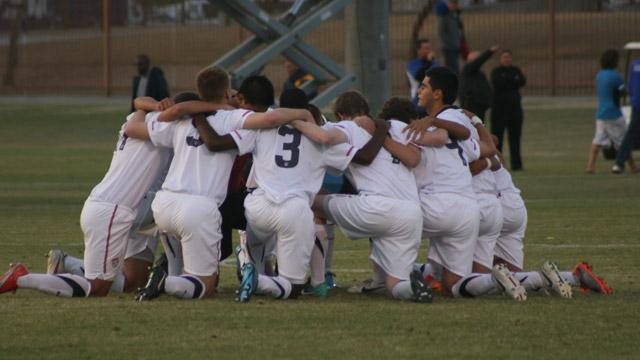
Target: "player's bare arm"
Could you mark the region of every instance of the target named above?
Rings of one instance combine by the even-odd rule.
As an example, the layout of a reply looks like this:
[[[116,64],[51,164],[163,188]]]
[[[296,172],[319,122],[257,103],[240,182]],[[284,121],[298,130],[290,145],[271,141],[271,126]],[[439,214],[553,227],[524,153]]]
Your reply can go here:
[[[312,115],[308,110],[302,109],[296,109],[280,108],[272,111],[261,113],[253,113],[245,119],[243,127],[245,129],[256,129],[271,128],[286,124],[296,120],[302,120],[300,121],[315,123],[315,121]]]
[[[200,138],[210,151],[215,152],[237,149],[237,145],[231,135],[219,135],[210,125],[204,114],[198,114],[193,117],[193,119],[195,126],[199,133]]]
[[[501,166],[500,161],[494,156],[489,157],[483,157],[473,162],[469,163],[469,169],[472,175],[475,176],[485,170],[497,171]]]
[[[383,120],[377,119],[374,122],[376,126],[376,129],[372,137],[362,148],[357,151],[352,160],[355,163],[362,165],[367,165],[371,164],[377,155],[384,142],[385,138],[387,137],[387,133],[389,129],[389,125]]]
[[[480,157],[492,157],[497,154],[497,149],[489,132],[484,126],[481,122],[475,122],[474,126],[478,132],[480,140],[479,142],[480,148]]]
[[[333,128],[327,129],[321,128],[314,123],[297,120],[291,123],[291,125],[312,141],[319,144],[326,145],[333,145],[347,142],[348,140],[346,135],[342,131]]]
[[[202,113],[206,113],[221,110],[231,110],[234,108],[225,103],[216,103],[200,101],[186,101],[170,107],[161,112],[157,120],[163,122],[168,122],[176,120],[184,116]]]
[[[403,164],[409,168],[413,168],[419,164],[421,159],[421,151],[417,146],[410,143],[405,145],[394,140],[388,136],[384,139],[383,147],[396,158],[400,160]]]
[[[134,114],[132,119],[125,124],[124,134],[128,137],[143,140],[149,140],[150,138],[147,126],[145,122],[146,111],[141,110],[137,110]]]
[[[412,141],[419,145],[434,147],[441,147],[445,145],[449,142],[449,134],[446,130],[438,128],[434,131],[429,131],[422,133],[420,133],[418,138]]]
[[[471,132],[464,126],[451,121],[430,117],[426,117],[412,122],[402,131],[407,133],[407,138],[414,140],[418,138],[419,135],[424,133],[431,127],[435,127],[446,130],[450,136],[458,140],[466,140],[471,136]]]
[[[170,98],[165,98],[159,101],[156,100],[150,97],[139,97],[134,100],[134,106],[137,110],[141,110],[149,112],[154,111],[163,111],[173,106],[176,103]]]

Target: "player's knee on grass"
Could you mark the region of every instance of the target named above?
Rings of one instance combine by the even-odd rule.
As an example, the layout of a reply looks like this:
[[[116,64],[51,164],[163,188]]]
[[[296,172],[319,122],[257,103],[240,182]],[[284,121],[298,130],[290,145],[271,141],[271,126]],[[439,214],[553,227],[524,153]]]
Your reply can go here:
[[[95,279],[91,280],[87,279],[91,283],[90,296],[101,297],[107,296],[112,285],[113,281],[109,280]]]
[[[512,272],[522,272],[522,269],[515,265],[510,263],[507,261],[497,256],[494,256],[494,260],[493,264],[495,265],[499,264],[503,264]]]
[[[202,282],[204,284],[205,288],[203,298],[209,297],[216,293],[216,287],[218,278],[218,274],[215,274],[211,276],[197,276]]]
[[[136,290],[136,289],[144,287],[148,279],[149,269],[152,265],[152,263],[141,259],[135,258],[130,258],[125,260],[123,270],[124,275],[126,280],[125,281],[124,292],[131,292]]]
[[[453,289],[453,287],[462,277],[449,271],[443,268],[442,275],[443,294],[448,297],[453,297],[452,287]]]

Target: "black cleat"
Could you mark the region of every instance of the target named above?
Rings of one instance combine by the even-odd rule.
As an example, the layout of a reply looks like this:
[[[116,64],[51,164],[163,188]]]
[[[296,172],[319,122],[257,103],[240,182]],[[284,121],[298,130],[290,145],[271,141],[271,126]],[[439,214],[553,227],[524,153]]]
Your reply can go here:
[[[413,292],[413,301],[420,303],[433,303],[433,293],[431,288],[429,284],[423,277],[422,273],[418,271],[412,271],[410,275],[410,279],[411,285]]]
[[[138,290],[138,293],[135,300],[140,302],[144,301],[148,301],[156,298],[160,296],[164,291],[165,281],[167,277],[167,272],[161,263],[154,266],[151,270],[149,275],[149,279],[145,287]]]

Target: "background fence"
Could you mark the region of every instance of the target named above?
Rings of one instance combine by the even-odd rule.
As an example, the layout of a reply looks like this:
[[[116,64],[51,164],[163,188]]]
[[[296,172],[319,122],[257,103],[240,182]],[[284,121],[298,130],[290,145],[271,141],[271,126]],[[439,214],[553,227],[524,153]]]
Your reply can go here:
[[[149,53],[153,63],[163,69],[172,91],[192,89],[196,72],[248,37],[249,33],[227,18],[206,0],[109,0],[110,62],[104,56],[103,0],[0,0],[0,94],[48,94],[65,95],[105,93],[104,64],[108,64],[110,93],[123,95],[130,94],[136,54]],[[520,66],[529,80],[524,94],[541,95],[594,95],[594,79],[600,54],[607,48],[621,49],[627,41],[640,41],[640,6],[637,0],[510,0],[461,0],[467,39],[472,49],[484,49],[495,44],[513,51],[515,64]],[[409,92],[404,68],[412,49],[411,30],[418,14],[427,1],[415,0],[401,1],[390,1],[391,15],[389,23],[391,92],[395,95],[405,95]],[[344,63],[345,49],[344,21],[341,15],[325,23],[304,38],[339,63]],[[277,58],[264,68],[264,73],[271,78],[279,91],[286,76],[282,65],[283,59]],[[421,28],[420,35],[432,39],[436,55],[440,58],[435,15],[431,13]],[[291,1],[258,1],[270,13],[279,13],[291,6]],[[497,56],[483,68],[488,73],[497,63]]]

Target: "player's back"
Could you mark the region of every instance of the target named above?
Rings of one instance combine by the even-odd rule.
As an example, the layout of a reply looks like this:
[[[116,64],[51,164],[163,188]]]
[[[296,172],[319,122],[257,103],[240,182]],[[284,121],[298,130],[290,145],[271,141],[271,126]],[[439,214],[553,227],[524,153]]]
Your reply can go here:
[[[403,163],[382,147],[370,165],[363,165],[351,163],[346,172],[347,177],[360,194],[384,196],[402,200],[417,201],[418,197],[416,181],[411,169],[407,168]],[[350,144],[359,150],[371,139],[371,135],[352,121],[342,121],[336,124],[324,125],[329,127],[334,126],[346,133]],[[389,134],[396,141],[407,144],[406,139],[402,131],[406,125],[400,121],[389,120]]]
[[[135,209],[142,198],[158,179],[164,176],[168,168],[171,157],[171,150],[154,146],[152,142],[128,137],[124,134],[125,123],[121,127],[117,144],[113,154],[109,169],[101,182],[94,187],[90,195],[92,199],[123,205]],[[127,117],[127,121],[132,121],[133,113]]]
[[[482,171],[474,176],[472,176],[472,184],[473,188],[476,193],[493,194],[497,194],[496,181],[493,172],[489,169]],[[470,127],[472,140],[480,141],[479,135],[477,130],[474,126]]]

